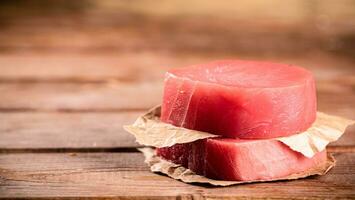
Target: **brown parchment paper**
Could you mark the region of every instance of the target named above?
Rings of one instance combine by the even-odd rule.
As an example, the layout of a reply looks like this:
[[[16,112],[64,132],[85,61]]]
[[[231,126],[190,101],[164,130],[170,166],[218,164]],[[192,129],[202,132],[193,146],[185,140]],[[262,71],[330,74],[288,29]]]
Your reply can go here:
[[[204,132],[192,130],[180,127],[177,127],[160,121],[160,114],[161,110],[160,106],[156,106],[143,115],[138,118],[132,125],[124,126],[124,129],[134,135],[138,143],[148,146],[159,147],[168,147],[180,143],[186,143],[195,141],[201,139],[216,137],[221,137],[219,136]],[[293,150],[301,153],[307,157],[311,157],[318,152],[322,151],[329,143],[337,140],[345,131],[346,127],[354,123],[354,121],[347,119],[319,112],[318,111],[316,120],[310,128],[304,132],[287,137],[275,138],[272,140],[278,140],[288,146]]]
[[[161,147],[167,147],[172,146],[179,143],[187,143],[202,139],[214,137],[219,137],[218,135],[214,135],[209,133],[192,130],[180,127],[177,127],[170,124],[164,123],[160,121],[160,117],[161,107],[157,106],[150,110],[145,114],[141,116],[131,125],[124,126],[124,129],[134,135],[138,143],[144,145],[148,146]]]
[[[321,163],[317,166],[301,173],[294,174],[284,177],[278,179],[266,180],[242,181],[231,181],[215,180],[204,177],[196,174],[192,171],[180,165],[172,163],[161,158],[156,156],[154,148],[147,147],[138,149],[143,153],[145,157],[145,161],[150,167],[151,171],[156,172],[162,173],[174,179],[182,181],[186,183],[204,183],[209,184],[215,186],[227,186],[239,184],[258,182],[264,182],[282,180],[290,180],[295,179],[302,178],[313,175],[323,175],[327,173],[334,165],[335,167],[335,162],[334,158],[330,155],[325,163]]]

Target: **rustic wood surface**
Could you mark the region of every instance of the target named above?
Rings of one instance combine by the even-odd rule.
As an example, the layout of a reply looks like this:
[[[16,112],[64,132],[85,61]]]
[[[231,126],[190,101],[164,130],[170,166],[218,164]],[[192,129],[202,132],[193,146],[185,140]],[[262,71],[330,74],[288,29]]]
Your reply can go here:
[[[354,195],[353,186],[355,182],[353,176],[355,172],[355,153],[339,153],[335,154],[339,164],[325,176],[316,176],[294,181],[281,181],[269,183],[262,183],[224,187],[209,187],[202,185],[191,185],[176,181],[164,176],[151,173],[148,168],[143,162],[144,158],[140,153],[120,153],[86,153],[66,154],[62,153],[40,154],[0,154],[0,162],[3,163],[0,172],[2,179],[0,192],[2,192],[4,197],[82,197],[125,198],[149,199],[153,198],[176,199],[208,199],[223,198],[227,199],[240,197],[257,198],[267,197],[272,198],[337,198],[342,199]]]
[[[317,81],[318,110],[355,120],[355,25],[354,5],[345,0],[337,4],[327,1],[272,1],[278,11],[264,9],[267,5],[263,1],[243,2],[236,6],[232,3],[220,4],[195,1],[196,9],[176,1],[170,5],[160,1],[123,2],[83,0],[79,1],[59,1],[48,3],[23,3],[19,6],[14,6],[7,0],[0,8],[0,198],[10,199],[14,198],[77,199],[226,199],[355,199],[355,125],[351,126],[340,140],[331,144],[326,149],[336,157],[337,165],[326,175],[291,181],[249,184],[226,187],[215,187],[186,184],[149,171],[133,137],[123,130],[122,126],[133,122],[136,117],[161,101],[164,72],[170,68],[228,58],[266,60],[300,65],[312,71]]]

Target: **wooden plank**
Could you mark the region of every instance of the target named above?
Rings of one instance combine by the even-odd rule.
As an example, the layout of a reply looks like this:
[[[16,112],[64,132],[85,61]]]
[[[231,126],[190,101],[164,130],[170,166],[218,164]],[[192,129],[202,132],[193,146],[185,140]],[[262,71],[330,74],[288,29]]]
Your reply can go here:
[[[0,84],[0,92],[1,96],[0,103],[0,111],[5,111],[20,110],[24,111],[28,110],[35,111],[109,111],[136,110],[146,110],[160,103],[162,97],[163,81],[157,82],[144,82],[128,84],[123,84],[118,82],[98,83],[77,84],[73,83],[29,83],[25,84],[19,83],[8,83]],[[350,118],[355,120],[355,114],[351,108],[355,107],[355,93],[352,88],[355,84],[355,78],[350,77],[344,81],[339,80],[321,81],[317,81],[318,103],[318,109],[324,112]]]
[[[340,139],[335,142],[331,143],[330,146],[350,146],[354,147],[354,151],[355,149],[355,125],[352,125],[347,128],[344,134]]]
[[[256,20],[249,20],[242,21],[228,17],[222,19],[198,16],[180,17],[173,16],[161,18],[146,14],[143,21],[141,16],[137,17],[137,12],[118,11],[106,14],[95,12],[80,14],[68,14],[57,17],[48,16],[36,17],[27,17],[30,19],[23,19],[9,20],[7,26],[0,31],[0,51],[20,51],[24,49],[28,50],[66,52],[84,51],[88,52],[107,51],[119,51],[127,49],[144,49],[159,50],[166,49],[172,51],[205,52],[227,51],[256,52],[268,52],[273,50],[280,53],[289,52],[299,52],[314,47],[319,48],[328,35],[323,34],[314,34],[313,27],[301,22],[288,24],[276,22],[272,24],[263,22],[255,24]],[[291,38],[287,36],[297,34],[297,37]],[[225,40],[219,39],[222,33]],[[300,30],[301,30],[308,34],[300,34]],[[238,27],[232,25],[238,22]],[[61,29],[56,28],[61,23]],[[186,29],[190,31],[181,31]]]
[[[192,57],[166,53],[159,53],[147,51],[133,53],[131,52],[109,53],[103,54],[99,52],[94,55],[88,54],[71,54],[61,53],[51,54],[27,53],[5,54],[0,54],[0,82],[84,82],[103,82],[118,81],[123,82],[150,81],[163,80],[165,71],[173,67],[189,65],[196,63],[202,62],[203,58],[199,57]]]
[[[337,166],[324,176],[318,176],[292,181],[283,181],[268,183],[249,184],[227,187],[208,187],[201,185],[191,185],[180,182],[161,175],[151,173],[143,162],[143,155],[136,153],[84,153],[72,154],[54,153],[52,154],[0,154],[0,197],[7,198],[62,198],[66,197],[79,198],[99,197],[107,199],[149,199],[153,198],[172,199],[215,199],[220,198],[224,199],[239,198],[281,198],[285,199],[326,198],[330,199],[337,198],[342,199],[355,197],[353,187],[355,183],[355,153],[336,153]]]
[[[69,111],[73,110],[82,111],[90,110],[103,111],[148,109],[160,103],[162,96],[162,82],[156,83],[152,82],[135,84],[122,84],[114,82],[113,83],[107,82],[109,83],[94,84],[50,83],[40,84],[42,83],[22,84],[14,83],[0,84],[0,92],[1,96],[0,103],[0,110],[38,110],[43,111],[64,110]]]
[[[165,52],[145,51],[132,53],[127,51],[116,53],[103,53],[98,52],[94,54],[64,53],[22,53],[0,54],[0,81],[5,82],[99,82],[115,80],[123,82],[146,81],[162,81],[164,72],[173,67],[187,66],[195,64],[208,62],[212,60],[220,59],[221,54],[181,54],[174,52]],[[330,54],[315,52],[300,56],[296,55],[292,56],[281,56],[272,54],[264,55],[251,55],[247,56],[231,52],[227,55],[231,58],[261,60],[267,60],[298,65],[302,66],[312,71],[318,81],[347,77],[354,74],[354,60]]]
[[[196,52],[216,51],[273,52],[283,53],[288,52],[303,52],[312,48],[342,48],[347,47],[347,39],[342,35],[351,35],[353,31],[351,20],[346,20],[353,14],[352,10],[353,6],[347,1],[338,4],[326,3],[296,3],[277,1],[272,5],[278,5],[278,15],[274,14],[265,3],[239,3],[237,7],[231,2],[223,6],[214,3],[202,4],[195,2],[193,8],[186,8],[187,1],[183,2],[177,1],[169,6],[164,3],[147,1],[142,3],[101,3],[92,3],[91,8],[77,6],[77,10],[57,13],[49,15],[42,11],[52,8],[48,6],[44,8],[28,5],[22,6],[16,6],[16,15],[5,9],[3,13],[7,16],[4,27],[0,35],[0,49],[14,49],[18,51],[32,49],[47,50],[48,46],[57,51],[61,49],[65,51],[74,47],[93,51],[97,50],[116,51],[120,49],[140,49],[145,47]],[[334,45],[334,41],[338,41],[343,45]],[[53,4],[56,9],[64,6]],[[331,12],[326,11],[328,7],[332,7]],[[324,19],[319,19],[319,16],[328,16]]]
[[[0,151],[17,150],[27,150],[32,151],[43,149],[49,150],[72,151],[84,150],[93,151],[106,150],[111,151],[117,148],[134,148],[139,146],[132,135],[123,130],[122,126],[133,123],[137,116],[139,116],[142,112],[99,113],[44,113],[20,112],[18,113],[0,113]],[[342,138],[338,141],[329,146],[355,147],[355,125],[348,129]],[[346,149],[347,152],[353,149]]]
[[[124,148],[137,147],[138,145],[132,135],[123,130],[122,126],[133,123],[137,116],[141,114],[140,112],[123,112],[121,113],[0,113],[0,150],[13,149],[62,149],[77,149],[95,149],[99,150],[103,148]]]
[[[355,107],[355,89],[354,91],[355,83],[355,78],[354,74],[349,76],[344,76],[337,79],[324,81],[320,81],[316,82],[317,90],[318,110],[324,112],[345,117],[352,119],[355,119],[355,113],[353,108]]]

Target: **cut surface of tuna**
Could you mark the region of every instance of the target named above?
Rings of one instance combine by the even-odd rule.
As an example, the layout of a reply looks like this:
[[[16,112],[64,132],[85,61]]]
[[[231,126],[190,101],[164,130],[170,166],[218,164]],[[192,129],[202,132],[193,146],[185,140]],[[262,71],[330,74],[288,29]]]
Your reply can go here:
[[[200,65],[174,69],[166,73],[161,117],[161,121],[178,126],[232,138],[255,139],[261,139],[287,136],[301,132],[309,128],[316,118],[316,101],[315,82],[312,74],[305,69],[288,65],[265,62],[226,60]]]
[[[226,139],[220,138],[218,139],[206,139],[184,144],[177,144],[171,147],[157,148],[157,155],[165,159],[188,168],[194,172],[212,179],[221,180],[241,181],[260,180],[270,180],[285,177],[289,175],[299,173],[320,165],[326,162],[327,156],[325,150],[316,154],[311,158],[306,157],[300,153],[292,150],[284,144],[276,140],[256,140]]]

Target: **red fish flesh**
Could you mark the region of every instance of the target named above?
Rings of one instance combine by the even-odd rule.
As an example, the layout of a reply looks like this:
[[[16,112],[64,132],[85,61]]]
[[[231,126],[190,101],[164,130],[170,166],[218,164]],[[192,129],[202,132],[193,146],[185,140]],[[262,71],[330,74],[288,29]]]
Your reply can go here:
[[[307,158],[300,153],[292,150],[284,144],[276,140],[252,140],[234,139],[221,138],[217,139],[206,139],[184,144],[177,144],[171,147],[157,148],[157,155],[165,159],[190,169],[196,173],[213,179],[222,180],[240,181],[259,180],[270,180],[285,177],[292,174],[299,173],[326,162],[327,156],[325,150],[316,154],[311,158]]]
[[[315,82],[312,73],[302,68],[289,65],[264,62],[232,60],[226,60],[200,65],[174,69],[166,73],[161,120],[180,127],[207,132],[231,138],[256,139],[272,138],[286,136],[301,132],[309,128],[316,118],[316,101]]]

